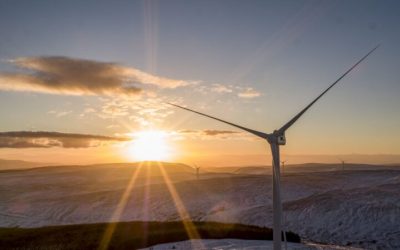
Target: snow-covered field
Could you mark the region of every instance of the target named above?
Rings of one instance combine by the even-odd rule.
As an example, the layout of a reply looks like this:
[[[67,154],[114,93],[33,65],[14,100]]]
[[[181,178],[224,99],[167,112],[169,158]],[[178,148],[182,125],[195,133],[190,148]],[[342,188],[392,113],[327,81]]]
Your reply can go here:
[[[273,246],[271,241],[250,240],[228,239],[222,239],[218,240],[214,239],[208,239],[204,240],[192,240],[177,242],[162,244],[143,249],[141,250],[186,250],[190,249],[203,250],[236,250],[240,249],[245,250],[272,250]],[[307,244],[287,243],[287,249],[292,250],[339,250],[344,249],[351,250],[357,250],[357,248],[346,248],[334,246],[330,246],[315,244]]]
[[[287,229],[296,232],[306,240],[374,249],[400,249],[400,169],[370,168],[366,170],[327,171],[319,172],[307,171],[297,172],[292,170],[282,176],[283,196],[286,225]],[[200,180],[196,180],[193,169],[184,165],[170,164],[165,166],[165,171],[173,185],[166,185],[160,169],[156,166],[143,166],[137,176],[127,196],[125,207],[118,220],[124,221],[139,220],[174,220],[181,219],[180,211],[185,209],[193,220],[232,222],[272,227],[272,203],[271,176],[267,174],[246,173],[246,171],[226,173],[221,171],[217,173],[203,172]],[[0,227],[18,226],[31,227],[50,225],[101,222],[110,221],[131,179],[135,177],[136,165],[121,165],[71,166],[0,172]],[[174,205],[179,201],[184,207]]]

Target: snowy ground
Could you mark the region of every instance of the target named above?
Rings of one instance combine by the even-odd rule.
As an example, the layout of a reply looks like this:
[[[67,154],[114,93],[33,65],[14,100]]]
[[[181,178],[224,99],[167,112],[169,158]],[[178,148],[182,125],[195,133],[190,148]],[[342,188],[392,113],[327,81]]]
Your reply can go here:
[[[249,240],[229,239],[220,239],[218,240],[192,240],[162,244],[156,245],[149,248],[141,249],[144,250],[186,250],[190,249],[197,250],[266,250],[273,249],[272,241]],[[354,248],[334,246],[329,246],[317,244],[307,244],[287,243],[287,249],[290,250],[339,250],[343,249],[350,250],[356,250],[360,248]],[[284,246],[283,244],[283,249],[285,249]]]
[[[287,229],[297,233],[303,238],[313,241],[374,249],[400,249],[400,170],[381,169],[379,170],[358,170],[311,172],[296,173],[292,171],[282,176],[283,204]],[[267,174],[249,174],[217,173],[202,173],[200,181],[196,179],[192,169],[184,165],[165,165],[167,174],[173,185],[168,188],[160,170],[154,167],[142,169],[127,196],[125,208],[116,220],[126,221],[139,220],[181,220],[180,212],[185,209],[193,220],[206,221],[235,222],[272,227],[272,207],[271,176]],[[0,172],[0,227],[20,226],[25,227],[35,227],[47,225],[89,223],[110,221],[123,194],[134,175],[136,167],[121,165],[97,165],[99,166],[43,168],[26,171],[16,171]],[[175,206],[178,199],[184,206]]]

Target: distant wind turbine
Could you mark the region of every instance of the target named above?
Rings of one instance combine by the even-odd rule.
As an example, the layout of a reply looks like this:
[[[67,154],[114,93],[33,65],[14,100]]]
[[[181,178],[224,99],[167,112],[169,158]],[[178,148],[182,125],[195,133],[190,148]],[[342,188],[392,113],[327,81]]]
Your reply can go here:
[[[345,169],[345,161],[341,159],[339,159],[342,164],[342,171],[346,170]]]
[[[200,167],[195,164],[194,163],[194,168],[196,171],[196,177],[198,181],[199,179],[199,173]]]
[[[273,232],[273,250],[281,250],[282,232],[282,210],[280,186],[280,159],[279,146],[286,144],[285,132],[316,102],[327,92],[341,80],[374,51],[380,46],[378,45],[370,51],[350,68],[334,82],[314,100],[290,120],[280,128],[270,133],[266,133],[258,131],[235,124],[200,112],[175,104],[167,103],[173,106],[198,114],[238,128],[266,140],[270,145],[273,159],[272,163],[273,167]]]
[[[285,163],[288,161],[281,161],[282,167],[282,173],[285,173]]]

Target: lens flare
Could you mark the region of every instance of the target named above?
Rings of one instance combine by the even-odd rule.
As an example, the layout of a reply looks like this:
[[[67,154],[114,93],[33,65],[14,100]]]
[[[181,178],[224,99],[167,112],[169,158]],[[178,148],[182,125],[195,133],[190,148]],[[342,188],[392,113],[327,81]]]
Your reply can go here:
[[[133,142],[129,145],[128,152],[129,158],[136,160],[143,161],[161,161],[170,160],[171,156],[171,148],[168,142],[168,135],[165,131],[152,130],[150,131],[141,131],[133,134]]]

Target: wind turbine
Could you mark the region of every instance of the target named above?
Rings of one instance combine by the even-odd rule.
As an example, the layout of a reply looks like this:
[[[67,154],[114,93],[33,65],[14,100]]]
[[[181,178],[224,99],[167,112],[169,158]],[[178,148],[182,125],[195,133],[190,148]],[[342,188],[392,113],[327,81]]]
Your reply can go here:
[[[345,166],[345,161],[341,159],[339,159],[342,164],[342,172],[344,172]]]
[[[196,177],[198,181],[199,179],[199,173],[200,167],[195,164],[194,163],[194,168],[196,171]]]
[[[285,171],[285,163],[288,161],[281,161],[282,167],[282,173],[286,172]]]
[[[324,91],[301,111],[279,129],[275,130],[271,133],[266,133],[247,128],[231,122],[226,121],[216,117],[206,114],[172,103],[167,103],[173,106],[198,114],[218,121],[227,124],[245,131],[266,140],[270,145],[272,155],[273,159],[272,163],[273,167],[273,177],[272,175],[273,183],[273,250],[281,250],[282,232],[282,210],[280,186],[280,158],[279,147],[286,144],[285,132],[316,102],[327,92],[341,80],[374,51],[380,46],[378,45],[370,51],[350,68],[334,82]]]

